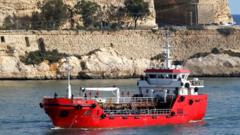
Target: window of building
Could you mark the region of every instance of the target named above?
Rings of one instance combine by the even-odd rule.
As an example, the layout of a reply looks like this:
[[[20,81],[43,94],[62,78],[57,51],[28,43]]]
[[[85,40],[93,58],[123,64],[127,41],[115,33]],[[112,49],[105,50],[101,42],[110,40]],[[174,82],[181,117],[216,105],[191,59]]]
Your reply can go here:
[[[150,74],[149,77],[150,78],[152,79],[157,78],[157,75],[153,74]]]
[[[29,47],[30,47],[30,44],[29,37],[25,37],[26,46]]]
[[[4,43],[5,41],[5,37],[3,36],[1,36],[1,42]]]
[[[46,50],[44,40],[45,39],[41,38],[38,40],[38,46],[40,51],[45,52]]]

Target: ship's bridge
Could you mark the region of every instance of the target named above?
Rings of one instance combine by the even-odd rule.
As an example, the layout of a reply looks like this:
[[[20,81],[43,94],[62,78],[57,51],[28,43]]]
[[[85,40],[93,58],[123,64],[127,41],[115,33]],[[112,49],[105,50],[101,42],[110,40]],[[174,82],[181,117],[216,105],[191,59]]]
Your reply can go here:
[[[187,80],[189,75],[190,75],[191,70],[181,69],[160,69],[153,68],[145,70],[145,74],[146,74],[139,82],[139,87],[144,87],[152,85],[153,86],[170,87],[179,87],[181,82]]]

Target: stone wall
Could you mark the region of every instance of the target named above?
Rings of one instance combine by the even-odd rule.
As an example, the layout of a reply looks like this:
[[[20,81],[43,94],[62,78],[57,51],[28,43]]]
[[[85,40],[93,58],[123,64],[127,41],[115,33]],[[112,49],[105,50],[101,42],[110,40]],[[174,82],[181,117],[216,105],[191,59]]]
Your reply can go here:
[[[11,48],[15,51],[15,55],[25,55],[26,52],[34,51],[39,49],[39,43],[41,39],[45,46],[46,50],[51,50],[56,49],[60,52],[71,54],[80,55],[84,55],[96,49],[110,47],[114,48],[117,51],[122,55],[128,58],[145,58],[149,59],[161,53],[165,40],[165,30],[159,30],[154,32],[149,30],[145,30],[137,31],[136,30],[128,31],[104,32],[98,31],[93,32],[79,31],[0,31],[0,39],[5,41],[0,43],[0,54],[3,53],[5,48]],[[193,30],[179,29],[172,33],[171,41],[174,47],[174,58],[177,60],[181,60],[186,59],[195,54],[201,52],[210,52],[214,48],[219,48],[240,49],[240,30],[237,28],[233,29],[229,29],[233,33],[227,33],[224,28],[218,29]]]

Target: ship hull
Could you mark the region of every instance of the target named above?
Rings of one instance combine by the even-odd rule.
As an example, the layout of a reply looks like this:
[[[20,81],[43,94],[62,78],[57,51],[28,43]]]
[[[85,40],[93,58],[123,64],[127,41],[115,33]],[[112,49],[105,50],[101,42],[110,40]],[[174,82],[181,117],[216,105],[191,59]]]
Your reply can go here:
[[[160,114],[155,113],[137,114],[113,114],[115,115],[108,114],[93,100],[76,99],[58,98],[45,98],[41,104],[46,113],[52,121],[55,127],[64,128],[117,128],[136,127],[149,126],[164,125],[183,124],[187,123],[191,121],[198,121],[203,120],[206,113],[207,109],[208,96],[204,94],[201,95],[178,96],[169,112]]]

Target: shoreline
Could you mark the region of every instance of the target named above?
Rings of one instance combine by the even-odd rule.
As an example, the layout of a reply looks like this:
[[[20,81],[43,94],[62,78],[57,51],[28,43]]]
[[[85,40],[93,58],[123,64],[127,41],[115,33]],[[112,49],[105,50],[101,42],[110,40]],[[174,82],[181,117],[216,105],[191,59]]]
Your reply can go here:
[[[63,81],[67,79],[68,78],[56,79],[27,79],[15,78],[11,78],[3,79],[5,78],[0,78],[0,81]],[[89,79],[88,77],[88,79],[82,78],[77,79],[73,78],[70,79],[74,81],[79,80],[125,80],[136,79],[140,79],[136,77],[132,77],[134,78],[93,78]],[[231,76],[189,76],[189,78],[196,78],[194,77],[201,78],[240,78],[240,75],[235,75]]]

